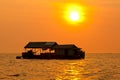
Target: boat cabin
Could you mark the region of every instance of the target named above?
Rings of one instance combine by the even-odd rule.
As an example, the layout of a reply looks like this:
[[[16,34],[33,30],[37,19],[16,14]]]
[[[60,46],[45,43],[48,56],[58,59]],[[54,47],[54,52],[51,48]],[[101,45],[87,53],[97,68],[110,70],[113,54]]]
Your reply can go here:
[[[60,45],[55,42],[30,42],[23,48],[25,48],[25,52],[22,53],[22,57],[25,58],[38,58],[42,59],[40,58],[45,59],[43,58],[48,59],[64,58],[84,58],[85,56],[85,52],[81,50],[83,49],[79,48],[73,44],[66,44]]]

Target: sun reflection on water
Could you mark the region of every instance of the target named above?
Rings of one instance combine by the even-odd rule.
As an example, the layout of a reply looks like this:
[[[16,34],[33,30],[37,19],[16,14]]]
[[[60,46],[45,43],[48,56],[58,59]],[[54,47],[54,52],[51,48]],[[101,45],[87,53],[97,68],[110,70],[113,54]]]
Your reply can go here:
[[[62,74],[57,76],[56,79],[57,80],[83,80],[83,75],[81,75],[85,72],[84,65],[85,67],[85,62],[83,61],[79,62],[73,62],[67,63],[63,69],[63,73]]]

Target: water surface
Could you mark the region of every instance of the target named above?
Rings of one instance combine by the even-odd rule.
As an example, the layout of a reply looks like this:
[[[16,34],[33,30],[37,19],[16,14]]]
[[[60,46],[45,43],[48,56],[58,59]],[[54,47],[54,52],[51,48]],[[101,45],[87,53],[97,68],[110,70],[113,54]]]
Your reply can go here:
[[[1,54],[0,57],[0,80],[120,80],[120,54],[99,54],[95,53],[97,54],[86,54],[86,59],[84,60],[54,60],[56,59],[51,60],[47,60],[27,59],[16,59],[15,56],[20,54]]]

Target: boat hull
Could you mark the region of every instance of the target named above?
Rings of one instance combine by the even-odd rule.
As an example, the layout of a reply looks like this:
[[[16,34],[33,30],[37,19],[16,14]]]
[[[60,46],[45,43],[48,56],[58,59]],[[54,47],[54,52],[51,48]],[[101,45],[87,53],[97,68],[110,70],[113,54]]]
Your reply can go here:
[[[53,54],[49,53],[47,53],[39,55],[32,55],[31,53],[31,55],[27,53],[22,53],[22,58],[25,59],[84,59],[85,57],[85,53],[81,53],[81,55],[72,56],[58,55]]]

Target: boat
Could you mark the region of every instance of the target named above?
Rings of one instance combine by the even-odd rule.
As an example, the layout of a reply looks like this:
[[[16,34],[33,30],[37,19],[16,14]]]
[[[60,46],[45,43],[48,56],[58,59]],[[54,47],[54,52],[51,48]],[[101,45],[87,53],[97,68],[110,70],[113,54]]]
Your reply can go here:
[[[24,47],[25,51],[23,53],[22,51],[22,56],[16,56],[16,59],[84,59],[85,57],[85,51],[82,50],[82,48],[78,48],[76,45],[72,44],[59,44],[55,42],[30,42]]]

